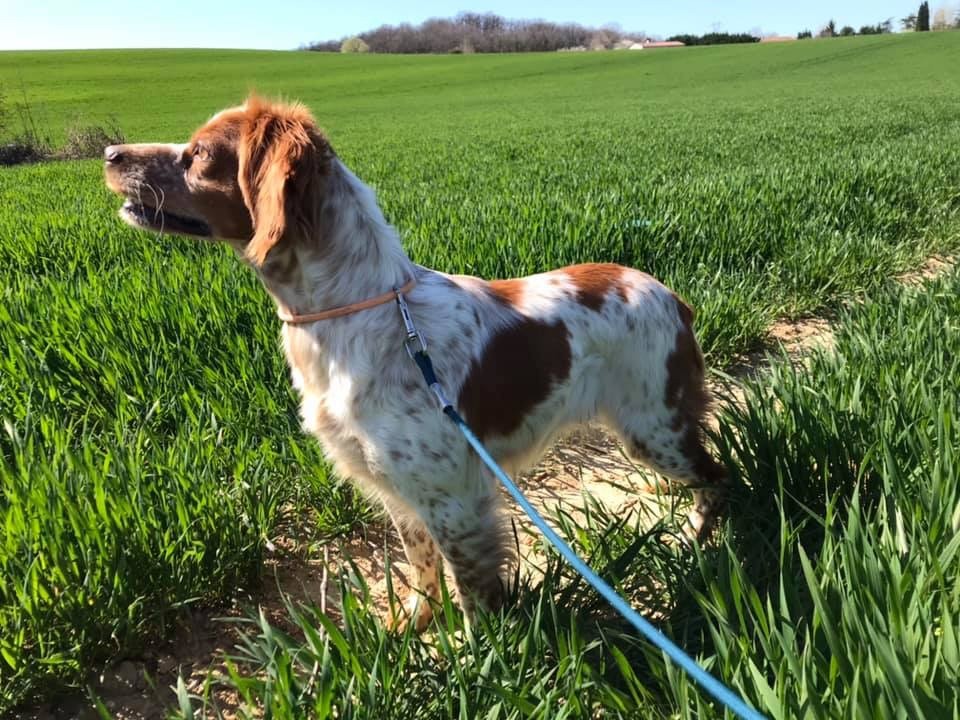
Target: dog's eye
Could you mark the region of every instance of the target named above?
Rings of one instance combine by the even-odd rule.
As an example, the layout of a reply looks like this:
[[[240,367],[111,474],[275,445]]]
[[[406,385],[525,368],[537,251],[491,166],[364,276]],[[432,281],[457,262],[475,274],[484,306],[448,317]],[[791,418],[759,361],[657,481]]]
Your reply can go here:
[[[192,155],[194,160],[199,160],[204,161],[209,159],[209,152],[207,147],[199,143],[194,146]]]

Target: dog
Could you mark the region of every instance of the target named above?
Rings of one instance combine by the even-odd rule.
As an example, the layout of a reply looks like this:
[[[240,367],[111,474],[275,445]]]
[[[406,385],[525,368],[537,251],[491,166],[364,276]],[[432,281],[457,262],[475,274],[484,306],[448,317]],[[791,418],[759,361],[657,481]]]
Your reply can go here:
[[[702,425],[708,404],[703,357],[693,331],[693,311],[676,294],[645,273],[615,264],[581,264],[523,278],[491,281],[442,273],[413,263],[380,210],[373,192],[344,165],[304,105],[272,102],[253,96],[241,106],[218,112],[184,144],[127,144],[105,148],[105,179],[109,188],[126,198],[119,215],[134,227],[226,242],[255,270],[283,319],[282,340],[294,387],[300,392],[303,427],[317,437],[338,475],[355,481],[368,497],[381,501],[397,529],[413,573],[412,591],[396,624],[426,628],[439,595],[440,557],[450,567],[467,618],[480,606],[496,610],[507,595],[505,580],[516,560],[495,480],[436,406],[426,383],[403,349],[407,335],[397,307],[395,291],[402,287],[411,317],[427,340],[438,378],[464,418],[507,472],[515,473],[535,463],[561,431],[596,418],[616,434],[631,458],[693,488],[694,503],[688,518],[690,535],[701,536],[710,528],[724,500],[725,469],[705,450]]]

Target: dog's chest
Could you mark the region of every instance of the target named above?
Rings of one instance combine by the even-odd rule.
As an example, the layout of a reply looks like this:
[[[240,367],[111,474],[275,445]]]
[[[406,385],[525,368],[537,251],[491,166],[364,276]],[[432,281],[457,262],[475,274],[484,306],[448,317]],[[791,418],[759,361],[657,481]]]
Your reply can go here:
[[[328,459],[332,461],[339,475],[359,479],[370,479],[378,473],[371,465],[370,434],[362,421],[370,395],[370,383],[359,380],[354,367],[330,354],[308,333],[296,328],[287,328],[284,333],[284,347],[291,373],[291,380],[301,397],[301,416],[304,429],[319,440]]]

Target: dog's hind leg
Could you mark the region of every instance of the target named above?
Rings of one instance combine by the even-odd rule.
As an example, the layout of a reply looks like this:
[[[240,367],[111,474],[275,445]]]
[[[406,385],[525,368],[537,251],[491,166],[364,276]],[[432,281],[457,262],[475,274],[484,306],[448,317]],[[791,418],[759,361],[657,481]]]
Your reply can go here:
[[[691,419],[684,419],[676,429],[669,427],[644,434],[631,427],[630,421],[622,423],[619,434],[627,453],[632,459],[653,469],[665,476],[691,488],[694,504],[688,514],[686,533],[693,538],[701,539],[709,533],[726,501],[726,469],[710,455],[704,445],[700,425]]]
[[[630,457],[691,488],[693,496],[693,506],[688,516],[687,534],[699,539],[708,534],[726,500],[726,469],[709,454],[704,443],[703,426],[709,406],[709,394],[705,385],[703,359],[691,328],[692,313],[681,310],[682,323],[677,333],[675,346],[667,357],[665,371],[665,389],[661,397],[643,397],[627,384],[619,390],[617,401],[604,414],[608,422],[617,433]]]

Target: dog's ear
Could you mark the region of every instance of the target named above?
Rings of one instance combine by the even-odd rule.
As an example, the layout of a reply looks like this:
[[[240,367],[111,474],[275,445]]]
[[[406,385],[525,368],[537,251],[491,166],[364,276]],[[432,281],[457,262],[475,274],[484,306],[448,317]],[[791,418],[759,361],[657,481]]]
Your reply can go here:
[[[316,232],[316,220],[319,214],[321,179],[328,172],[331,154],[329,146],[307,110],[299,105],[272,105],[252,97],[247,103],[247,120],[241,137],[239,151],[239,182],[244,201],[251,215],[254,233],[245,250],[246,258],[260,268],[271,251],[295,234],[306,235]]]

